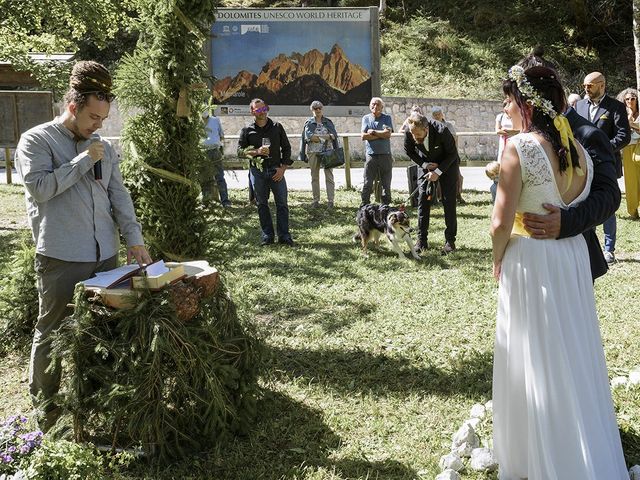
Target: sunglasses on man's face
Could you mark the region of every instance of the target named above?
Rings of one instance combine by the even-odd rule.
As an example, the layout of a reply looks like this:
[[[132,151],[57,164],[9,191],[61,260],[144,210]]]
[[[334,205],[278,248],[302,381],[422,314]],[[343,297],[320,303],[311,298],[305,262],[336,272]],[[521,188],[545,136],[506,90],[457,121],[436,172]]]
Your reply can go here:
[[[257,113],[259,114],[268,112],[269,109],[268,106],[264,106],[259,108],[253,109],[254,114],[255,113]]]
[[[323,107],[313,107],[313,110],[322,110]]]
[[[92,94],[96,96],[96,98],[100,101],[106,101],[110,103],[111,102],[116,98],[115,94],[109,93],[102,91],[89,91],[87,92],[82,92],[83,95],[88,95]]]

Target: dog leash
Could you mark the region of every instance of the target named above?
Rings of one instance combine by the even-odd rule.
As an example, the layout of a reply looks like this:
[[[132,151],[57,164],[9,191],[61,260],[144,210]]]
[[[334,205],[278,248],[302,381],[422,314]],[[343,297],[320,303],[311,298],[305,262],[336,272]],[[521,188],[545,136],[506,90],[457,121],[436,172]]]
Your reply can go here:
[[[427,173],[425,173],[420,176],[417,180],[423,179],[415,189],[410,193],[405,202],[405,204],[409,204],[411,199],[416,193],[421,188],[425,181],[428,182],[433,183],[435,182],[430,182],[426,177]],[[429,193],[430,191],[428,186],[427,189],[428,196],[426,200],[431,201],[433,193]]]

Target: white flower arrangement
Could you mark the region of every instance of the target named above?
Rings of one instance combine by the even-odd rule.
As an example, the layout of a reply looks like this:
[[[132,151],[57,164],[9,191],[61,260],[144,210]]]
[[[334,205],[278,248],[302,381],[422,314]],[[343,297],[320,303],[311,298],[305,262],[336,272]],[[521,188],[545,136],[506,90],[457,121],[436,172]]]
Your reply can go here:
[[[509,79],[515,81],[521,93],[527,98],[527,102],[533,106],[541,110],[552,119],[556,118],[557,112],[554,110],[552,102],[547,99],[543,99],[540,95],[528,81],[524,70],[521,66],[515,65],[510,68],[508,74]]]

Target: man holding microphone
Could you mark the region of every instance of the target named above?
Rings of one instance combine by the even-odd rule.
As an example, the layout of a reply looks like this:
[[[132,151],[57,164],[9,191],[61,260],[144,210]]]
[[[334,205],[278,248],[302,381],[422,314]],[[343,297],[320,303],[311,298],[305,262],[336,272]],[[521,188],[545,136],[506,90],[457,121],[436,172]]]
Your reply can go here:
[[[144,245],[141,228],[136,218],[131,198],[122,181],[118,157],[111,145],[95,134],[109,114],[112,80],[107,69],[94,61],[77,62],[72,71],[63,114],[50,122],[36,126],[22,135],[16,150],[16,166],[24,184],[28,217],[36,249],[35,265],[39,298],[39,313],[33,341],[29,372],[30,391],[34,404],[40,411],[39,425],[45,430],[52,426],[60,413],[53,400],[60,383],[60,365],[47,372],[50,362],[51,336],[70,312],[66,307],[72,300],[75,285],[98,272],[116,268],[119,243],[118,230],[127,242],[129,260],[134,259],[141,265],[151,263],[151,259]]]

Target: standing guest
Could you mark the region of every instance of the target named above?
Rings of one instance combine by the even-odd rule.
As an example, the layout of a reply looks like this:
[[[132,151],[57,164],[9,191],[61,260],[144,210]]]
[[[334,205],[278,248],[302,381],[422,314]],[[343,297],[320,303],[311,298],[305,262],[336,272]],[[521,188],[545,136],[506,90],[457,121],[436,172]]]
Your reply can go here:
[[[409,130],[408,121],[408,116],[403,123],[399,130],[399,133],[404,133]],[[421,114],[423,114],[422,108],[418,105],[414,105],[411,109],[409,115],[410,115],[415,112]]]
[[[581,100],[582,98],[580,95],[573,93],[568,96],[568,102],[569,106],[575,109],[577,102]]]
[[[595,229],[614,213],[620,205],[621,193],[618,185],[613,148],[606,134],[580,115],[572,108],[567,108],[564,114],[568,121],[575,139],[586,149],[593,162],[593,176],[588,195],[583,201],[568,208],[561,208],[550,203],[543,203],[542,206],[546,212],[538,214],[530,212],[524,213],[522,220],[527,233],[536,239],[563,239],[582,234],[587,244],[593,281],[606,273],[608,269]],[[538,55],[531,54],[518,63],[525,69],[537,66],[544,66],[555,71],[555,65]]]
[[[622,177],[622,166],[621,151],[629,142],[631,138],[629,123],[625,107],[622,103],[606,94],[606,78],[601,72],[592,72],[586,76],[583,82],[586,94],[586,98],[577,102],[576,107],[577,113],[604,131],[609,139],[615,154],[615,162],[618,178]],[[602,223],[605,236],[604,256],[607,263],[612,265],[615,261],[615,248],[617,227],[615,213]]]
[[[285,131],[281,124],[272,120],[268,116],[269,107],[263,100],[256,98],[251,101],[250,106],[251,112],[254,117],[254,122],[241,130],[239,140],[238,157],[246,156],[251,157],[250,175],[250,182],[254,189],[261,230],[261,246],[269,245],[274,243],[274,231],[272,218],[268,203],[270,192],[273,192],[276,208],[276,231],[279,243],[289,246],[295,245],[289,230],[288,192],[284,173],[293,162],[291,158],[291,147]]]
[[[514,65],[502,87],[509,100],[508,109],[515,127],[523,132],[509,140],[502,160],[499,187],[492,218],[493,273],[499,285],[493,381],[493,405],[494,449],[501,479],[588,480],[626,480],[628,476],[613,405],[597,315],[589,265],[589,253],[584,237],[580,235],[552,241],[533,239],[523,227],[522,217],[527,209],[544,214],[543,201],[566,209],[589,198],[593,164],[585,150],[574,141],[568,120],[562,113],[567,109],[564,91],[553,69],[542,67],[524,68]]]
[[[500,163],[505,146],[508,138],[518,133],[518,131],[513,129],[513,125],[511,119],[506,111],[506,107],[508,100],[504,98],[502,105],[503,111],[496,116],[495,127],[495,133],[498,135],[499,143],[498,153],[496,162]]]
[[[628,119],[631,130],[631,141],[622,151],[627,210],[630,216],[637,219],[639,215],[638,207],[640,206],[640,161],[634,161],[634,154],[640,140],[640,110],[638,104],[638,90],[631,88],[627,88],[617,96],[617,100],[624,103],[626,107]],[[636,154],[640,156],[640,150]]]
[[[458,140],[457,133],[455,129],[454,123],[446,120],[444,114],[442,107],[438,106],[434,106],[432,109],[432,118],[436,120],[445,124],[453,136],[455,141],[456,149],[458,145]],[[459,169],[457,189],[457,202],[462,205],[466,204],[466,201],[462,198],[461,194],[463,189],[463,184],[464,178],[461,173],[460,169]],[[439,191],[438,197],[441,198],[441,191]],[[439,183],[438,185],[438,190],[441,190]]]
[[[490,180],[492,180],[492,184],[490,190],[492,197],[492,203],[496,204],[495,202],[499,180],[500,164],[496,161],[492,161],[487,164],[485,168],[485,173]]]
[[[424,251],[428,248],[428,233],[430,218],[431,203],[427,195],[428,181],[434,182],[439,180],[442,188],[442,200],[445,218],[445,243],[442,249],[442,254],[449,254],[456,249],[455,243],[457,232],[456,198],[459,164],[459,157],[453,136],[447,127],[442,123],[428,118],[418,113],[412,113],[408,119],[409,131],[405,132],[404,143],[405,153],[422,169],[426,179],[419,185],[418,222],[419,238],[415,250]]]
[[[22,134],[16,150],[16,167],[23,180],[30,227],[36,247],[35,265],[39,300],[39,313],[34,335],[29,368],[30,392],[35,405],[41,413],[40,426],[45,430],[53,426],[61,411],[53,401],[59,388],[61,375],[59,362],[51,366],[50,356],[52,335],[71,311],[66,307],[72,300],[75,285],[102,271],[116,268],[119,245],[118,229],[128,245],[128,260],[134,257],[140,266],[152,262],[145,247],[130,195],[123,185],[118,156],[111,145],[94,132],[100,129],[110,110],[112,78],[105,66],[92,61],[80,61],[73,67],[67,92],[64,98],[64,113],[52,121],[35,127]]]
[[[369,105],[371,113],[362,117],[361,137],[365,144],[366,156],[364,168],[364,183],[361,196],[361,206],[369,204],[374,180],[380,178],[382,185],[382,204],[391,204],[391,190],[392,168],[393,159],[391,153],[391,147],[390,138],[393,131],[392,119],[389,115],[382,113],[385,104],[380,97],[373,97]]]
[[[203,115],[203,119],[205,123],[205,132],[207,136],[204,141],[204,144],[209,162],[202,173],[201,183],[203,200],[207,201],[211,199],[214,180],[217,184],[220,200],[223,207],[230,207],[231,203],[228,196],[228,188],[224,176],[222,143],[224,139],[224,133],[219,118],[214,115],[207,110]]]
[[[331,150],[338,148],[337,132],[333,123],[329,118],[323,116],[323,104],[319,101],[313,101],[310,106],[313,116],[305,122],[301,138],[300,151],[299,155],[301,160],[309,163],[311,174],[311,179],[313,200],[312,207],[316,209],[319,205],[320,195],[319,174],[321,165],[319,152]],[[326,186],[328,207],[333,208],[334,204],[335,184],[333,172],[333,168],[325,168],[324,171]]]

